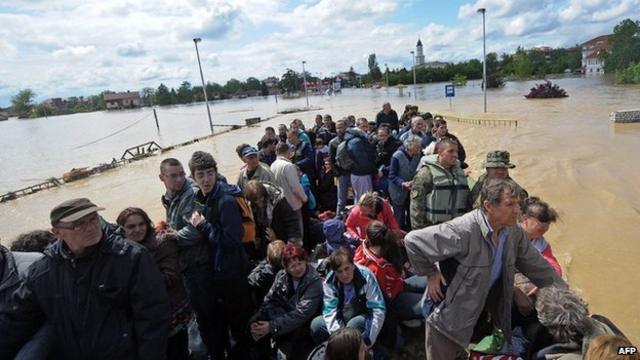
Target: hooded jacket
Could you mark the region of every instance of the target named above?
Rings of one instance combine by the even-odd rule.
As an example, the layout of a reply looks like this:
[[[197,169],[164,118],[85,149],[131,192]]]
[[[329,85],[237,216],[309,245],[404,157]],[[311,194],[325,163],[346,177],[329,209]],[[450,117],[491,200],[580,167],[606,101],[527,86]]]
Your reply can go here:
[[[320,311],[322,307],[322,282],[319,275],[311,265],[307,265],[307,270],[304,276],[300,280],[296,289],[293,288],[293,284],[291,276],[283,269],[278,272],[271,288],[265,298],[261,310],[262,313],[267,315],[270,320],[270,326],[272,334],[276,338],[290,333],[308,324]],[[308,331],[308,329],[303,329],[303,331]]]
[[[165,359],[170,315],[168,296],[160,273],[153,259],[141,245],[125,240],[114,234],[103,235],[102,239],[82,257],[75,257],[60,240],[47,248],[44,256],[30,267],[26,278],[14,295],[15,307],[5,314],[7,322],[0,322],[0,349],[28,340],[46,320],[50,323],[56,336],[55,355],[67,359]]]
[[[206,220],[200,223],[197,228],[208,243],[209,258],[212,263],[215,280],[246,278],[248,267],[248,260],[242,242],[244,231],[241,212],[235,198],[237,196],[242,196],[242,190],[236,185],[230,185],[223,181],[218,179],[210,193],[204,195],[200,189],[196,195],[196,206],[200,208],[202,213]]]

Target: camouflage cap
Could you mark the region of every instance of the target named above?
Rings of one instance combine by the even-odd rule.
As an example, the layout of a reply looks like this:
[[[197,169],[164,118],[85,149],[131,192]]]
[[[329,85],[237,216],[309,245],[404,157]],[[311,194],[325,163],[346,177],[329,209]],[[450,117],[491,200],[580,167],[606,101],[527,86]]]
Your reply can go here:
[[[514,164],[510,163],[510,154],[508,151],[500,150],[495,150],[487,153],[487,157],[485,162],[483,163],[483,167],[488,168],[515,168]]]

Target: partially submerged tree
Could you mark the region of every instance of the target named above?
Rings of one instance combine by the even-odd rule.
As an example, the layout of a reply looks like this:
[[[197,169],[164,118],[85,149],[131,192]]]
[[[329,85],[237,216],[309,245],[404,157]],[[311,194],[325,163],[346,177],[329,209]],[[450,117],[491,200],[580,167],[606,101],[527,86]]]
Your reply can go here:
[[[548,80],[543,83],[536,84],[525,97],[529,99],[536,98],[559,98],[568,97],[568,95],[564,89],[560,88],[557,84],[553,84]]]
[[[34,103],[35,93],[30,89],[23,89],[16,95],[11,99],[12,106],[11,107],[13,112],[17,114],[19,118],[24,118],[29,117],[31,112],[34,107]]]

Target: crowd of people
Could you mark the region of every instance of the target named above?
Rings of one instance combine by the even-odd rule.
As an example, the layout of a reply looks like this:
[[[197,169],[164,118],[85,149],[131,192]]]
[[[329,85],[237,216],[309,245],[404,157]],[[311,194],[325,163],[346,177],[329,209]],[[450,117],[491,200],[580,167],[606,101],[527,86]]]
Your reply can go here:
[[[50,211],[51,230],[36,230],[19,236],[8,250],[0,246],[0,359],[276,359],[385,359],[404,345],[403,329],[424,323],[426,359],[546,359],[618,359],[615,347],[632,346],[622,333],[607,317],[589,314],[587,306],[562,279],[562,269],[544,235],[559,215],[547,202],[529,194],[509,176],[514,167],[508,151],[497,150],[486,153],[485,172],[475,181],[468,174],[465,149],[459,139],[448,131],[446,119],[407,105],[401,117],[386,102],[373,121],[352,116],[334,121],[330,115],[317,115],[309,131],[300,119],[266,130],[257,145],[242,143],[235,150],[244,165],[235,182],[219,173],[213,154],[196,150],[185,166],[177,158],[164,158],[159,165],[159,178],[166,190],[161,199],[166,215],[154,223],[144,209],[128,206],[113,220],[98,215],[103,209],[85,197],[62,202]]]

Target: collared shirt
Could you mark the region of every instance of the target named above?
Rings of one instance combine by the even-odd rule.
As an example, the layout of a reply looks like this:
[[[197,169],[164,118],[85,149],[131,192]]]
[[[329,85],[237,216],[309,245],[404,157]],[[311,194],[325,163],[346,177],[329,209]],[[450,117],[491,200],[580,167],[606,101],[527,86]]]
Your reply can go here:
[[[498,242],[497,247],[493,240],[492,241],[492,236],[494,231],[487,219],[485,214],[481,212],[486,225],[489,229],[488,235],[493,252],[493,259],[491,269],[490,286],[491,288],[500,277],[502,273],[504,248],[505,242],[509,232],[507,228],[501,229],[498,234]]]

